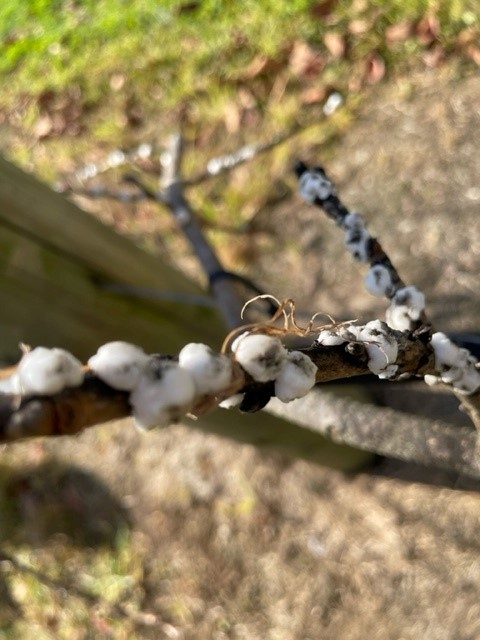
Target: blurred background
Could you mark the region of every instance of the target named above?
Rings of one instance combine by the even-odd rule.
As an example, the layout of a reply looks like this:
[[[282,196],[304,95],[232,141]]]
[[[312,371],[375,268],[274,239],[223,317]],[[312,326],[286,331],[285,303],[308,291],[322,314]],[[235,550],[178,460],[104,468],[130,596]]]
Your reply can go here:
[[[205,287],[206,278],[168,211],[155,201],[132,201],[138,189],[123,177],[129,172],[155,192],[159,186],[162,152],[169,135],[181,130],[185,136],[184,177],[197,182],[186,191],[225,266],[246,276],[279,298],[293,296],[302,310],[368,320],[383,314],[385,304],[364,292],[362,271],[343,251],[339,230],[298,199],[292,167],[297,159],[326,166],[347,205],[363,213],[405,280],[426,292],[429,313],[438,330],[461,331],[478,328],[480,303],[478,285],[480,173],[478,150],[480,143],[480,5],[478,0],[294,1],[199,2],[3,0],[0,7],[0,153],[165,264],[181,271],[197,286]],[[178,426],[157,433],[142,435],[127,421],[93,428],[79,437],[50,442],[36,441],[4,446],[0,453],[0,638],[135,638],[312,640],[341,638],[472,639],[480,637],[477,484],[455,475],[387,462],[360,471],[346,461],[337,471]],[[247,145],[267,145],[267,149],[230,171],[214,176],[215,160]]]

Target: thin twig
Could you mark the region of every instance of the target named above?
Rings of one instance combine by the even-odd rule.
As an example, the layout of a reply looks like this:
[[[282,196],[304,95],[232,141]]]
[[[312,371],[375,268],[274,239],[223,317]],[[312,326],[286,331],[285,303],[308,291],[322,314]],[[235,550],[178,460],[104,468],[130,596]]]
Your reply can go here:
[[[425,465],[451,469],[475,478],[480,478],[480,459],[478,453],[478,433],[470,428],[461,428],[443,423],[407,415],[390,410],[336,398],[317,387],[303,399],[284,404],[275,399],[268,405],[268,411],[308,429],[326,436],[336,442]],[[130,415],[129,393],[114,390],[92,374],[88,374],[81,386],[65,390],[49,397],[19,397],[15,395],[0,394],[0,441],[8,442],[26,437],[74,434],[97,423]],[[347,348],[363,346],[356,342],[349,345],[324,346],[315,345],[305,350],[318,367],[317,380],[321,382],[363,375],[369,373],[368,364],[362,349]],[[431,348],[421,337],[393,332],[399,343],[399,371],[422,374],[434,371],[435,365]],[[209,397],[202,396],[192,412],[199,415],[216,407],[222,398],[240,392],[246,395],[252,391],[259,398],[263,398],[262,387],[271,394],[271,383],[257,384],[237,366],[231,385],[220,394]],[[269,446],[275,446],[277,442],[273,438]],[[228,427],[223,433],[228,436]]]
[[[295,172],[300,181],[309,174],[318,179],[319,189],[310,200],[314,205],[324,210],[327,215],[339,226],[345,228],[345,220],[353,213],[343,203],[338,196],[334,185],[332,181],[327,175],[322,167],[316,167],[310,171],[304,162],[298,162],[295,167]],[[388,298],[391,299],[397,290],[405,287],[405,284],[378,240],[366,232],[365,239],[365,256],[356,256],[359,260],[367,262],[372,266],[381,265],[385,266],[390,273],[392,281],[392,286],[388,292]],[[360,237],[351,244],[358,244],[364,239]]]
[[[181,174],[182,148],[183,144],[181,135],[177,134],[171,137],[168,147],[168,151],[163,154],[164,166],[163,184],[164,188],[164,202],[171,210],[181,230],[192,246],[209,280],[210,285],[224,317],[227,327],[233,328],[241,324],[241,311],[243,304],[231,279],[225,276],[226,272],[216,254],[204,234],[194,212],[184,196]]]
[[[183,186],[188,187],[195,186],[208,180],[226,173],[246,163],[286,142],[297,134],[303,129],[300,125],[297,125],[289,131],[275,136],[268,142],[261,144],[253,144],[245,145],[230,154],[227,154],[213,158],[208,162],[206,170],[199,173],[191,178],[183,180]]]
[[[84,165],[75,171],[72,175],[74,181],[82,183],[107,172],[112,169],[118,168],[138,161],[150,158],[153,152],[153,147],[151,144],[143,143],[133,149],[126,151],[117,149],[108,154],[105,158],[98,162],[91,162]]]

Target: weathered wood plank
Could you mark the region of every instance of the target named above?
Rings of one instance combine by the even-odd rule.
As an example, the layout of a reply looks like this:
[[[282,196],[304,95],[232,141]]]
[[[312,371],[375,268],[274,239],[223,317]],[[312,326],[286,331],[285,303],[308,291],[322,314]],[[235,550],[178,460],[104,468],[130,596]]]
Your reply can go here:
[[[16,233],[2,228],[0,233],[0,352],[5,362],[13,362],[19,357],[18,342],[22,341],[34,345],[61,346],[70,350],[82,359],[92,354],[101,343],[111,340],[122,339],[140,344],[148,351],[176,352],[184,344],[195,339],[218,341],[219,335],[218,323],[210,323],[211,310],[200,308],[182,312],[182,305],[166,305],[163,310],[148,302],[109,293],[99,289],[88,270]]]
[[[217,347],[226,329],[215,309],[160,300],[144,300],[106,292],[98,284],[99,280],[186,294],[200,294],[198,286],[157,258],[142,251],[132,243],[13,165],[0,158],[0,357],[6,363],[18,358],[18,342],[63,346],[83,359],[93,352],[100,343],[116,339],[123,339],[138,343],[149,351],[174,352],[189,340],[205,341]]]
[[[41,244],[46,245],[89,267],[98,274],[116,281],[127,283],[159,288],[169,291],[189,293],[199,293],[199,287],[173,268],[161,262],[158,258],[146,253],[89,214],[83,211],[63,196],[55,192],[35,178],[0,157],[0,225],[13,228]]]

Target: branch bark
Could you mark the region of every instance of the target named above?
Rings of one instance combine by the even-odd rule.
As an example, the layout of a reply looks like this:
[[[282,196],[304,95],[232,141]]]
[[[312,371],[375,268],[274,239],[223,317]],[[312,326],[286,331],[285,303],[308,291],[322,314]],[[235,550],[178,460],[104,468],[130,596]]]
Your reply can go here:
[[[204,235],[193,211],[183,194],[183,186],[181,178],[182,145],[182,136],[178,134],[171,137],[165,157],[163,182],[164,190],[162,199],[172,212],[182,231],[191,244],[208,278],[212,290],[217,300],[227,326],[231,329],[237,327],[241,322],[241,313],[243,305],[230,278],[229,278],[214,251]]]
[[[453,426],[440,421],[434,421],[409,414],[404,414],[394,410],[336,397],[316,387],[304,398],[284,405],[275,398],[269,403],[268,411],[285,419],[291,419],[306,428],[322,434],[336,442],[391,457],[428,466],[438,467],[458,472],[473,478],[480,479],[480,439],[477,431],[473,428]]]

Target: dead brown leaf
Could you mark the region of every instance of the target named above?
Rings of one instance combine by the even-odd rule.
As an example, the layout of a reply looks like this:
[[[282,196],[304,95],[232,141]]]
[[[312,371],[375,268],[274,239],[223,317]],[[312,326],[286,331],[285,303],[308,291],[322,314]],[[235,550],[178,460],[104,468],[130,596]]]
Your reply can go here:
[[[457,44],[460,48],[464,47],[469,44],[470,44],[479,40],[479,32],[475,29],[470,27],[463,30],[458,34],[457,39]]]
[[[367,59],[365,65],[364,79],[368,84],[372,85],[377,83],[384,77],[386,69],[384,59],[377,53],[372,53]]]
[[[97,632],[106,638],[113,637],[114,633],[114,629],[105,618],[95,613],[93,613],[90,618],[92,625]]]
[[[359,71],[355,71],[349,76],[347,85],[349,93],[358,93],[361,89],[363,85],[364,78]]]
[[[292,73],[294,76],[302,78],[307,78],[316,76],[323,70],[325,63],[323,56],[319,52],[314,49],[307,43],[303,41],[296,41],[293,46],[289,59],[289,66]]]
[[[314,17],[318,17],[323,18],[331,14],[337,4],[337,0],[324,0],[321,2],[317,2],[311,7],[310,12]]]
[[[335,31],[328,31],[324,37],[324,43],[327,49],[331,55],[335,58],[342,58],[346,51],[346,41],[343,35]]]
[[[241,74],[241,77],[245,79],[253,79],[259,76],[272,74],[277,72],[281,66],[281,62],[265,55],[257,55]]]
[[[415,32],[418,40],[422,45],[428,46],[438,39],[440,32],[440,24],[438,18],[432,14],[427,15],[418,22],[415,28]]]
[[[135,96],[132,95],[127,98],[125,106],[125,115],[128,125],[132,127],[137,127],[143,124],[144,118],[144,109]]]
[[[245,128],[249,129],[253,129],[259,126],[262,120],[261,114],[259,110],[255,108],[245,110],[243,117],[243,121]]]
[[[273,83],[270,93],[270,100],[274,102],[279,102],[285,94],[288,84],[289,79],[287,73],[282,73],[277,75]]]
[[[326,96],[326,90],[324,86],[312,86],[302,92],[300,98],[302,103],[306,105],[318,104],[323,102]]]
[[[40,110],[45,111],[51,110],[57,95],[53,90],[45,90],[38,96],[37,100],[37,104]]]
[[[81,120],[83,112],[83,104],[82,93],[79,87],[72,86],[68,91],[59,93],[52,90],[47,90],[41,93],[37,100],[37,104],[40,112],[40,117],[33,129],[35,134],[38,138],[44,138],[50,136],[57,136],[66,133],[70,135],[78,135],[81,130]]]
[[[225,107],[224,112],[224,121],[226,129],[229,133],[236,133],[240,130],[242,118],[242,114],[241,110],[237,104],[233,101],[228,103]]]
[[[191,1],[193,2],[187,2],[183,3],[178,7],[177,12],[180,16],[180,14],[189,13],[196,11],[199,7],[201,3],[196,1]]]
[[[198,134],[194,141],[194,147],[197,149],[202,149],[208,146],[215,137],[216,133],[216,124],[211,124],[205,123],[205,125],[199,128]]]
[[[48,115],[44,115],[39,118],[35,124],[33,128],[33,132],[36,138],[41,139],[47,137],[51,134],[53,127],[52,119]]]
[[[445,53],[442,47],[438,44],[426,51],[423,56],[423,59],[426,65],[431,68],[437,68],[445,58]]]
[[[126,78],[124,74],[118,73],[114,73],[111,77],[109,82],[110,86],[113,91],[119,91],[124,87],[126,80]]]
[[[477,46],[473,44],[471,44],[466,47],[465,52],[468,58],[474,62],[475,64],[480,65],[480,47]]]
[[[351,21],[348,26],[348,31],[353,35],[360,35],[366,33],[370,28],[370,23],[365,20],[360,19],[356,19]]]
[[[391,25],[385,29],[385,38],[388,45],[396,44],[396,43],[404,41],[411,35],[412,31],[412,26],[410,22],[406,21],[404,21]]]
[[[244,109],[252,109],[257,105],[257,101],[254,95],[251,91],[244,87],[239,89],[237,96],[239,102]]]

